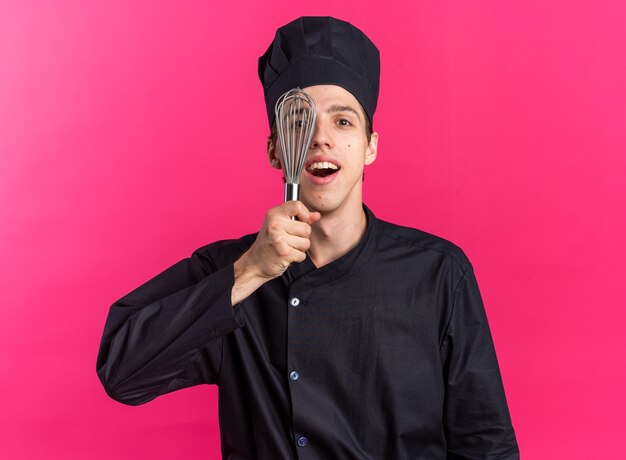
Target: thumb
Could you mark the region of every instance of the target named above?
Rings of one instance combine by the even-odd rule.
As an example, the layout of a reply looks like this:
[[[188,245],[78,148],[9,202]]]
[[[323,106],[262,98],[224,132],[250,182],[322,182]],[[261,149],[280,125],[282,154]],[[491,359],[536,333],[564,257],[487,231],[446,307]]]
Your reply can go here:
[[[310,225],[320,220],[321,218],[321,216],[320,212],[311,212],[307,223]]]

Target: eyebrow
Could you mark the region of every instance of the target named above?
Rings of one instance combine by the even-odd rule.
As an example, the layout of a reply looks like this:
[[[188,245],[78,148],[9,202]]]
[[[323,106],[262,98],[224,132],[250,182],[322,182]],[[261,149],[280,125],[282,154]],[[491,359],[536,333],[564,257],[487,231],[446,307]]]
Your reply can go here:
[[[361,117],[359,113],[353,108],[352,107],[338,104],[335,104],[325,111],[328,113],[331,113],[342,112],[346,111],[354,113],[357,116],[360,121]]]

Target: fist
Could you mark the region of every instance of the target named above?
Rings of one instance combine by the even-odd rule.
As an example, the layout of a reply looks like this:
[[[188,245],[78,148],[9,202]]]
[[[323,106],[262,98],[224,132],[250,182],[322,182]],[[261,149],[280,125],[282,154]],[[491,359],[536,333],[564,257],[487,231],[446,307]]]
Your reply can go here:
[[[266,281],[281,276],[291,263],[304,261],[306,257],[306,251],[310,248],[311,225],[319,220],[321,216],[319,212],[311,212],[299,201],[287,201],[269,210],[265,217],[263,225],[254,243],[248,251],[242,256],[249,270]],[[295,216],[298,220],[291,220]]]

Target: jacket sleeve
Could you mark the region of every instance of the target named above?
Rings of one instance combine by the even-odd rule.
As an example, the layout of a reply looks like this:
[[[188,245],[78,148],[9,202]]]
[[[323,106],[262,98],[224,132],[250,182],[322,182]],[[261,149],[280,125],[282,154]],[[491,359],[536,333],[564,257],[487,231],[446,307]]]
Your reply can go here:
[[[234,271],[232,263],[220,268],[216,267],[211,258],[196,251],[192,257],[179,262],[113,304],[107,317],[97,359],[97,373],[108,395],[120,402],[131,405],[143,404],[163,394],[202,383],[214,383],[217,379],[221,362],[222,337],[244,325],[238,306],[231,306],[231,292],[234,282]]]
[[[494,347],[481,297],[471,265],[464,273],[455,290],[452,310],[443,342],[444,372],[446,388],[444,416],[444,426],[446,438],[448,460],[474,459],[505,460],[519,459],[519,452],[509,413]]]

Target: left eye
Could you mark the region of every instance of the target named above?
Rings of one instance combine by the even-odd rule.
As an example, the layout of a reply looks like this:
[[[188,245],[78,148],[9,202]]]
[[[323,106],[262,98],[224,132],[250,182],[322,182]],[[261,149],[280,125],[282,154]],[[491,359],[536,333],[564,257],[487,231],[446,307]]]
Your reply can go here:
[[[345,119],[341,119],[337,121],[339,122],[338,123],[343,126],[347,126],[351,125],[350,121],[349,121]]]
[[[305,120],[294,120],[291,125],[291,128],[296,130],[305,128],[307,124]]]

